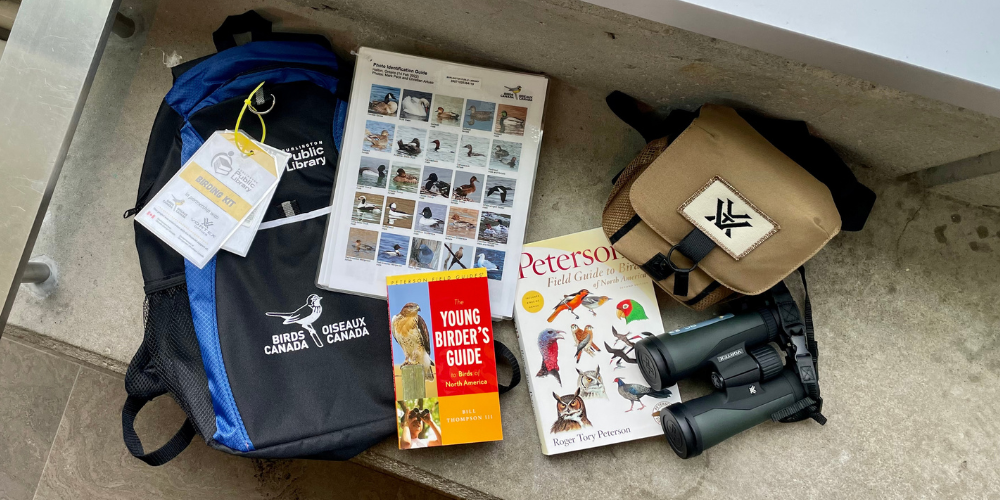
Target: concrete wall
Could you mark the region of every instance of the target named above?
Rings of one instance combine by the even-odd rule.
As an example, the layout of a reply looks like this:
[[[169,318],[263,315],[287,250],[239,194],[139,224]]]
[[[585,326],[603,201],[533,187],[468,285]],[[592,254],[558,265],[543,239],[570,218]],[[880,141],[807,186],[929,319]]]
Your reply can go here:
[[[784,118],[804,120],[861,168],[872,167],[881,176],[892,177],[1000,148],[1000,119],[911,94],[574,0],[516,0],[477,2],[454,0],[423,1],[291,0],[307,10],[266,7],[262,9],[288,26],[323,30],[342,47],[366,45],[424,55],[545,73],[567,85],[599,93],[619,89],[662,107],[694,108],[707,101],[744,106]],[[989,205],[1000,189],[1000,175],[991,182],[973,181],[970,189],[942,189],[946,193],[973,203]],[[593,109],[594,120],[614,119],[603,109]],[[208,28],[222,18],[205,19]]]

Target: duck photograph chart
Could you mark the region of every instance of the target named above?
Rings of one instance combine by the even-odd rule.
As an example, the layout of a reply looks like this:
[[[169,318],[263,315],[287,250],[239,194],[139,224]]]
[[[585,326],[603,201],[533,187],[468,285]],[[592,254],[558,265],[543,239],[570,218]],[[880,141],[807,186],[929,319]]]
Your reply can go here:
[[[502,280],[503,274],[503,269],[499,266],[504,262],[505,252],[496,249],[480,247],[476,249],[476,258],[474,262],[474,267],[479,267],[487,269],[487,277],[492,280]]]
[[[495,244],[506,244],[508,236],[511,219],[509,215],[499,213],[484,211],[481,215],[479,227],[479,234],[478,241]]]
[[[400,102],[400,112],[399,117],[403,119],[414,120],[426,122],[429,120],[431,102],[433,98],[432,93],[407,89],[403,91],[402,98]]]
[[[464,245],[454,242],[445,242],[442,265],[442,270],[448,271],[449,270],[467,269],[473,267],[473,260],[475,253],[474,247],[470,245]]]
[[[495,139],[492,144],[489,167],[498,171],[506,171],[517,170],[519,163],[518,159],[521,155],[521,143]]]
[[[419,166],[411,163],[396,161],[392,161],[390,170],[388,187],[390,191],[396,192],[417,193],[421,184],[420,179],[421,172]]]
[[[493,319],[513,317],[518,271],[540,151],[548,78],[541,75],[472,66],[361,47],[357,51],[340,154],[340,164],[329,215],[316,284],[323,289],[385,299],[387,278],[429,271],[474,269],[480,256],[486,273]]]
[[[363,186],[375,188],[385,188],[389,172],[388,168],[389,162],[383,159],[368,156],[362,157],[358,171],[358,177],[357,182],[358,186]]]
[[[514,202],[516,179],[498,175],[490,175],[486,178],[484,190],[484,198],[483,202],[484,206],[492,206],[506,208],[513,208]]]
[[[346,250],[346,257],[371,261],[375,259],[376,255],[377,242],[379,233],[376,231],[352,227],[349,232],[349,238],[350,242]]]
[[[454,183],[452,187],[453,200],[468,202],[479,204],[482,197],[482,176],[484,175],[469,171],[456,171],[454,179]]]
[[[396,116],[399,104],[399,98],[402,90],[398,87],[392,87],[383,85],[373,84],[371,88],[368,112],[372,114],[386,116]]]
[[[430,199],[448,199],[451,195],[451,191],[453,174],[453,170],[448,168],[434,167],[428,166],[423,169],[421,176],[423,178],[420,182],[420,192],[421,198]]]
[[[477,210],[469,208],[450,207],[446,231],[447,236],[471,239],[475,239],[479,212]]]
[[[383,226],[398,229],[411,229],[414,218],[415,201],[408,199],[389,196],[386,200],[383,212]]]
[[[479,168],[485,168],[490,154],[490,139],[473,135],[464,134],[459,142],[460,145],[458,149],[457,163],[459,166]]]
[[[437,270],[439,265],[443,245],[441,241],[418,237],[414,237],[412,242],[409,259],[409,267],[425,270]]]
[[[499,104],[497,111],[497,115],[494,130],[497,133],[524,136],[524,126],[527,115],[527,108],[502,104]]]
[[[432,104],[431,123],[441,125],[456,127],[460,125],[464,110],[464,98],[435,94]]]
[[[430,131],[428,135],[425,156],[425,161],[429,163],[438,162],[452,164],[455,162],[457,146],[459,137],[454,133],[435,129]]]
[[[353,222],[370,223],[376,224],[382,219],[382,211],[384,204],[384,196],[361,191],[355,192],[355,200],[351,217]]]
[[[416,209],[416,221],[414,227],[414,232],[420,232],[440,235],[444,233],[446,223],[447,211],[448,206],[420,201]]]
[[[464,119],[462,125],[464,129],[487,131],[492,131],[493,127],[494,112],[496,108],[496,103],[469,99],[465,105]]]
[[[372,151],[385,152],[391,151],[393,143],[392,142],[396,126],[393,124],[372,120],[368,120],[365,124],[365,131],[364,135],[361,139],[362,143],[362,152],[367,153]]]
[[[397,265],[401,266],[405,264],[410,241],[410,237],[406,236],[387,233],[382,233],[380,240],[377,261],[380,263]]]
[[[396,137],[397,139],[393,145],[392,151],[395,156],[411,159],[419,159],[423,157],[423,153],[427,143],[426,139],[427,129],[402,125],[396,128]]]

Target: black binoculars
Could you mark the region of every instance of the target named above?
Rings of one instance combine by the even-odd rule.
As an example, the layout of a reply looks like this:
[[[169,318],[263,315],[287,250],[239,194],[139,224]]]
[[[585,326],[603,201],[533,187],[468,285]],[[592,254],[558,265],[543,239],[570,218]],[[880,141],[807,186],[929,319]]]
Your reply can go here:
[[[693,400],[674,404],[661,411],[660,418],[664,433],[672,449],[681,458],[692,457],[736,434],[770,419],[786,422],[812,418],[823,424],[815,367],[801,322],[789,329],[789,318],[777,307],[769,307],[753,312],[725,316],[683,329],[677,334],[663,334],[649,337],[636,344],[637,359],[644,378],[653,390],[659,390],[696,374],[707,372],[716,391]],[[781,353],[772,343],[780,344],[790,358],[788,366],[783,363]],[[792,319],[798,321],[797,308]]]

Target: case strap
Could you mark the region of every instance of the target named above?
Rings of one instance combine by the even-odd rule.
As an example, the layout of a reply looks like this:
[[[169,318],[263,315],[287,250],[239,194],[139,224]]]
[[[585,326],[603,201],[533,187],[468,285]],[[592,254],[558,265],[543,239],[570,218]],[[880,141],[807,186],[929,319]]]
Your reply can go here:
[[[146,453],[134,428],[135,419],[138,413],[151,399],[142,398],[134,396],[128,396],[122,410],[122,424],[124,441],[129,452],[135,457],[152,466],[162,465],[170,461],[186,449],[195,435],[196,431],[190,419],[186,418],[183,425],[173,437],[159,449]]]
[[[864,226],[874,206],[876,195],[871,189],[861,183],[832,147],[822,139],[811,135],[806,122],[768,118],[746,110],[736,110],[740,117],[776,148],[828,187],[842,220],[841,229],[845,231],[860,231]],[[647,142],[664,137],[672,141],[697,118],[698,113],[677,109],[673,110],[665,117],[657,113],[654,108],[620,91],[614,91],[605,98],[608,106],[620,119],[640,133]],[[612,179],[612,184],[616,183],[623,170]]]
[[[699,262],[707,256],[716,246],[715,242],[698,228],[694,228],[677,244],[671,247],[667,254],[658,253],[641,266],[655,281],[660,281],[675,273],[673,294],[680,297],[687,296],[689,291],[689,274],[697,267]],[[693,262],[690,268],[680,268],[670,259],[676,250]]]
[[[609,107],[620,119],[640,133],[647,143],[660,138],[668,137],[671,141],[685,129],[698,114],[682,110],[675,110],[665,117],[659,115],[653,107],[620,91],[614,91],[606,97],[606,102]]]
[[[818,381],[818,346],[815,337],[811,306],[804,266],[798,269],[804,288],[804,314],[800,314],[798,308],[787,287],[782,281],[770,290],[781,319],[781,328],[794,347],[794,362],[797,373],[806,391],[807,396],[787,407],[777,411],[771,415],[772,421],[784,423],[795,422],[810,418],[823,425],[827,420],[821,413],[823,404]]]

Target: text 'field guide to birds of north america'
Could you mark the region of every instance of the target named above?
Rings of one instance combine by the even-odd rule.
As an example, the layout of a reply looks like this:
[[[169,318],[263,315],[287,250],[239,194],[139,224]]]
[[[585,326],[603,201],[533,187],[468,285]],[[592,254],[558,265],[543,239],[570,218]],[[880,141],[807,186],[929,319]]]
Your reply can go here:
[[[635,344],[645,337],[662,332],[662,322],[652,282],[644,270],[616,252],[600,228],[524,245],[520,267],[515,316],[525,373],[534,409],[543,453],[549,455],[590,448],[637,439],[664,435],[658,419],[660,411],[681,399],[677,385],[654,392],[644,381],[635,351]]]
[[[512,317],[520,258],[542,135],[542,122],[548,79],[539,75],[495,70],[363,48],[359,49],[332,207],[316,284],[321,288],[375,297],[386,297],[386,277],[420,272],[486,268],[493,317]]]

